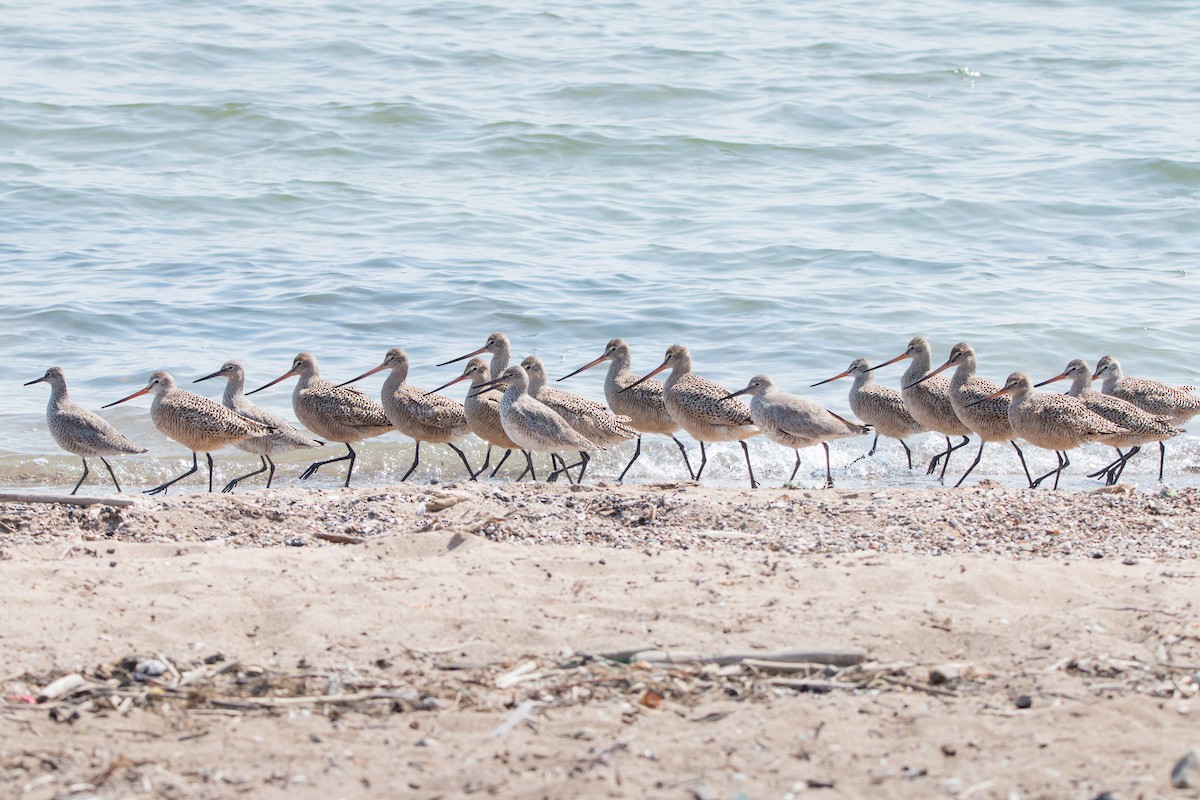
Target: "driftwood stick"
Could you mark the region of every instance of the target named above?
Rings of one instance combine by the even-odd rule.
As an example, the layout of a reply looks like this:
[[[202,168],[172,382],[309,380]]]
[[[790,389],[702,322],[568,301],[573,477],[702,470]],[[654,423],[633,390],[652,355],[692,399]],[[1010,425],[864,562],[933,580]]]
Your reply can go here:
[[[314,704],[346,704],[369,700],[403,700],[410,696],[402,693],[392,692],[368,691],[351,694],[339,695],[320,695],[296,697],[227,698],[211,698],[207,703],[216,708],[250,710],[262,708],[284,707]]]
[[[330,542],[340,544],[362,544],[366,542],[365,538],[342,534],[327,532],[316,532],[311,535],[315,538]]]
[[[710,664],[725,665],[739,663],[749,660],[756,660],[774,662],[805,662],[815,664],[841,666],[850,666],[860,663],[866,659],[865,651],[855,649],[814,648],[767,652],[737,652],[721,654],[704,654],[695,652],[650,650],[638,653],[631,657],[630,661],[641,661],[657,664]]]
[[[126,507],[134,505],[136,501],[130,499],[87,497],[65,495],[48,495],[13,493],[0,493],[0,503],[65,504],[63,505],[86,506],[99,504],[115,507]]]

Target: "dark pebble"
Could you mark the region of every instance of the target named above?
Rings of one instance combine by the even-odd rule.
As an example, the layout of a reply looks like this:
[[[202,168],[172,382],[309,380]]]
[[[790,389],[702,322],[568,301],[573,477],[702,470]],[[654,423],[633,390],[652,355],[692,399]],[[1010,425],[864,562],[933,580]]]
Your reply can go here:
[[[1027,709],[1031,707],[1033,703],[1031,696],[1024,695],[1017,698],[1015,704],[1018,709]]]
[[[1094,552],[1090,554],[1090,558],[1096,559],[1100,559],[1104,558],[1104,554],[1099,552]]]

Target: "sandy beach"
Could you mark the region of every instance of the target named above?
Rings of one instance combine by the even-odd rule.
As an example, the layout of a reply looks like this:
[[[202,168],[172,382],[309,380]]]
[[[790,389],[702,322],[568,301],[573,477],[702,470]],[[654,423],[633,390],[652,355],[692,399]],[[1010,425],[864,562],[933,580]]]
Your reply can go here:
[[[488,483],[174,497],[124,506],[0,503],[0,586],[5,610],[0,667],[0,796],[19,798],[661,797],[674,798],[1143,798],[1200,796],[1200,788],[1172,788],[1172,767],[1200,743],[1199,492],[1158,487],[1059,493],[998,488],[855,491],[709,489],[695,484],[556,486]]]

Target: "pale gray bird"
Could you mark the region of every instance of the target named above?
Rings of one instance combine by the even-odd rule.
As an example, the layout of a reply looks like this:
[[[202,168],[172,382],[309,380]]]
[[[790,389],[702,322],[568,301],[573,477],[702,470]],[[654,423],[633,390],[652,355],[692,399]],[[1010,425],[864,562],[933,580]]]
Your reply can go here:
[[[552,465],[562,464],[548,476],[547,481],[554,481],[559,474],[566,473],[569,481],[571,480],[569,469],[576,466],[585,467],[588,459],[587,452],[599,448],[577,431],[558,413],[528,393],[529,380],[526,372],[520,365],[508,368],[493,381],[481,384],[475,392],[485,391],[492,385],[503,383],[506,387],[500,403],[501,422],[507,435],[525,452],[528,467],[517,477],[518,482],[528,472],[535,478],[531,453],[542,452],[551,454]],[[581,451],[581,461],[568,466],[558,452],[565,449]]]
[[[109,473],[119,494],[122,490],[110,465],[104,456],[126,454],[140,454],[148,451],[126,437],[100,416],[72,401],[69,396],[64,371],[56,366],[48,369],[42,377],[25,383],[26,386],[44,382],[49,384],[51,392],[46,412],[48,426],[53,438],[62,449],[81,457],[85,471],[70,494],[74,496],[89,473],[87,456],[99,457]]]
[[[745,388],[727,395],[732,398],[746,393],[752,396],[749,409],[752,421],[769,439],[795,451],[795,464],[788,482],[793,480],[800,466],[799,449],[821,444],[825,452],[827,480],[826,488],[833,488],[828,441],[869,434],[872,428],[845,419],[810,399],[778,389],[768,375],[761,374],[753,377]]]

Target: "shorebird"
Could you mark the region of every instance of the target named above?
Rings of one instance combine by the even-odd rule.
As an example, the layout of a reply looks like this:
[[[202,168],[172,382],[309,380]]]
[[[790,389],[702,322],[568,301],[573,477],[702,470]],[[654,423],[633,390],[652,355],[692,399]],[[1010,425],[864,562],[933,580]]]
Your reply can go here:
[[[403,349],[396,347],[388,350],[383,361],[374,368],[338,386],[346,386],[386,369],[391,370],[381,389],[381,404],[389,420],[395,428],[415,441],[414,460],[400,481],[405,482],[418,465],[421,441],[447,445],[459,456],[473,481],[476,474],[469,464],[465,453],[453,443],[470,433],[464,406],[444,396],[426,392],[406,382],[409,366],[409,357]]]
[[[912,360],[901,380],[901,395],[906,408],[915,420],[929,430],[944,435],[947,449],[932,457],[925,474],[930,475],[937,469],[938,462],[943,461],[939,481],[943,484],[951,453],[968,444],[971,430],[958,419],[950,400],[949,379],[943,376],[927,377],[931,367],[931,346],[926,338],[918,336],[910,340],[904,352],[888,361],[873,367],[872,371],[904,359]],[[962,441],[955,445],[951,444],[950,436],[963,436]]]
[[[273,431],[269,426],[244,417],[206,397],[178,388],[172,375],[163,369],[153,373],[145,388],[103,407],[110,407],[152,392],[151,419],[160,432],[191,450],[193,457],[192,468],[179,476],[145,492],[151,495],[165,493],[169,487],[198,470],[197,452],[205,452],[208,468],[208,491],[213,492],[214,463],[210,452],[250,438],[266,436]]]
[[[830,464],[829,440],[869,434],[872,428],[846,420],[810,399],[779,390],[768,375],[761,374],[753,377],[745,388],[728,394],[727,399],[750,393],[752,397],[749,409],[752,422],[771,440],[795,451],[795,464],[788,483],[793,480],[800,466],[799,449],[820,444],[824,447],[826,464],[826,489],[834,486]]]
[[[614,413],[629,417],[631,426],[638,431],[635,453],[617,478],[619,483],[641,454],[642,434],[655,433],[669,436],[679,448],[690,478],[695,478],[688,459],[686,447],[674,434],[680,427],[667,411],[663,384],[655,379],[642,382],[642,377],[629,372],[631,357],[628,344],[622,338],[614,338],[608,343],[602,356],[558,380],[561,381],[574,376],[607,360],[610,364],[604,386],[607,403]]]
[[[1106,437],[1104,443],[1117,448],[1118,458],[1088,477],[1105,476],[1108,486],[1116,483],[1129,459],[1139,451],[1141,445],[1154,441],[1162,442],[1184,432],[1170,424],[1171,416],[1154,416],[1121,398],[1095,391],[1091,388],[1093,372],[1081,358],[1070,361],[1062,373],[1035,385],[1035,389],[1063,379],[1070,379],[1073,383],[1067,394],[1078,399],[1092,411],[1121,427],[1132,431],[1127,435]],[[1131,448],[1128,452],[1122,453],[1122,446]]]
[[[631,419],[626,416],[617,416],[602,404],[577,394],[546,386],[546,370],[539,357],[531,355],[521,361],[529,380],[528,393],[555,411],[566,420],[568,424],[596,446],[603,449],[636,437],[639,433],[630,425]],[[576,480],[581,481],[589,459],[586,452],[580,452],[583,468]]]
[[[270,488],[276,466],[270,455],[323,446],[324,442],[309,437],[294,427],[282,417],[247,400],[244,394],[245,378],[245,368],[241,362],[232,359],[225,362],[219,370],[197,379],[192,383],[197,383],[218,377],[226,378],[226,383],[222,400],[223,405],[243,417],[259,422],[272,428],[271,432],[264,436],[245,439],[234,444],[237,448],[260,457],[261,468],[233,479],[223,488],[223,493],[229,493],[244,479],[268,471],[266,488]]]
[[[852,412],[875,430],[875,437],[867,457],[875,454],[880,435],[897,439],[906,452],[908,468],[912,470],[912,453],[903,438],[927,431],[926,427],[916,421],[907,409],[900,391],[878,384],[871,374],[872,367],[866,358],[855,358],[844,372],[812,385],[817,386],[852,375],[854,380],[849,391],[849,404]],[[752,417],[754,405],[752,401],[751,407]]]
[[[1181,425],[1200,412],[1200,398],[1154,380],[1124,376],[1119,363],[1114,357],[1105,355],[1097,364],[1093,379],[1102,379],[1102,393],[1124,399],[1152,415],[1169,417],[1172,425]],[[1162,482],[1165,460],[1165,444],[1160,440],[1160,462],[1159,481]]]
[[[477,395],[476,390],[481,384],[490,380],[488,365],[483,359],[476,357],[470,360],[460,376],[432,390],[430,394],[443,390],[460,381],[467,380],[471,381],[464,404],[466,418],[472,432],[489,444],[483,465],[472,477],[476,478],[488,468],[493,445],[506,451],[489,476],[493,478],[514,449],[521,449],[504,431],[500,416],[500,398],[503,393],[484,390]]]
[[[110,455],[146,453],[147,449],[138,445],[116,430],[112,425],[95,413],[72,401],[69,396],[64,372],[59,366],[48,368],[42,377],[26,382],[25,386],[44,382],[49,384],[51,391],[46,411],[47,424],[51,434],[57,444],[66,451],[81,457],[84,469],[83,474],[70,494],[74,496],[90,472],[86,457],[91,456],[99,457],[109,473],[119,494],[121,488],[110,465],[104,456]]]
[[[973,408],[1007,394],[1011,396],[1007,413],[1013,433],[1035,446],[1054,451],[1059,463],[1055,469],[1030,482],[1030,488],[1035,488],[1050,475],[1054,475],[1054,489],[1058,489],[1059,475],[1070,464],[1066,452],[1082,444],[1106,437],[1130,432],[1090,410],[1080,400],[1069,395],[1035,392],[1029,376],[1022,372],[1014,372],[1006,380],[1005,385],[994,392],[970,403]]]
[[[949,397],[955,414],[964,425],[980,437],[980,445],[975,460],[954,486],[959,487],[980,461],[984,445],[990,441],[1007,441],[1016,449],[1027,478],[1032,486],[1033,480],[1028,471],[1022,451],[1017,444],[1008,415],[1008,408],[1011,402],[1010,397],[997,395],[998,385],[976,375],[977,364],[975,350],[967,342],[960,342],[953,347],[947,360],[943,365],[916,381],[917,385],[952,367],[956,367],[949,386]]]
[[[290,370],[271,382],[248,393],[252,395],[293,376],[300,377],[292,393],[293,410],[300,422],[323,439],[344,443],[349,451],[346,455],[313,463],[300,476],[301,480],[308,479],[324,465],[344,460],[350,460],[344,486],[348,487],[356,459],[356,453],[350,444],[390,432],[393,427],[382,407],[355,389],[341,388],[320,377],[317,359],[307,352],[301,352],[295,358]]]
[[[758,485],[754,478],[746,439],[762,432],[753,425],[747,406],[735,398],[730,398],[728,389],[712,381],[692,373],[690,353],[684,345],[673,344],[667,349],[663,363],[649,373],[620,391],[627,392],[668,368],[672,370],[664,383],[664,396],[668,412],[700,445],[701,461],[694,478],[699,481],[706,463],[705,442],[738,441],[744,452],[752,489]]]
[[[500,404],[501,421],[506,434],[524,451],[527,465],[516,481],[520,481],[527,472],[536,480],[531,453],[536,452],[550,453],[553,467],[562,464],[546,478],[551,483],[563,472],[571,482],[569,468],[564,459],[557,454],[560,449],[580,450],[586,457],[586,451],[597,449],[595,445],[573,428],[555,411],[528,393],[529,380],[525,369],[518,365],[507,369],[494,380],[480,384],[474,392],[484,392],[487,387],[502,383],[506,385]],[[570,466],[586,466],[586,459]]]

